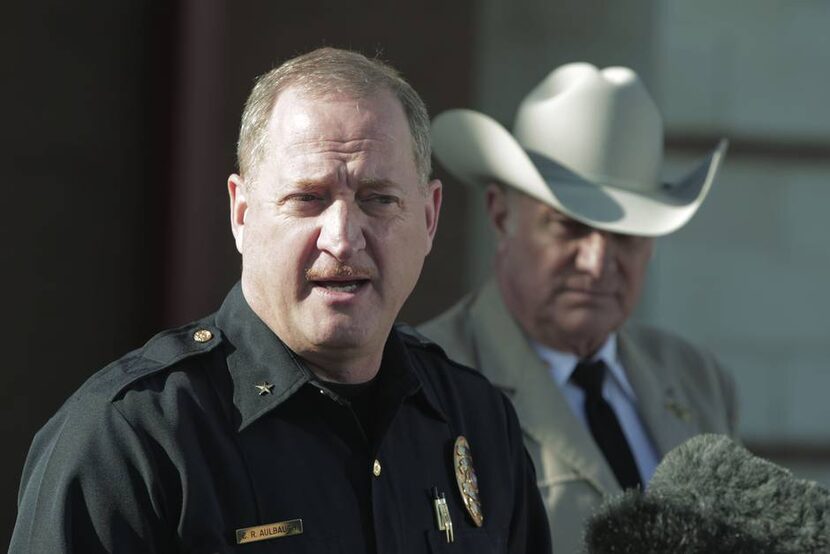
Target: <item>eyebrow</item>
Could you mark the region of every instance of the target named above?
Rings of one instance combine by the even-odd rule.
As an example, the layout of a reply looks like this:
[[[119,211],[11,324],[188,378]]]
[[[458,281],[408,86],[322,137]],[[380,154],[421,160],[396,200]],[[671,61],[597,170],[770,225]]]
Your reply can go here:
[[[387,188],[396,187],[399,185],[397,183],[388,179],[363,178],[358,181],[358,185],[362,188]]]
[[[301,179],[294,182],[293,186],[300,189],[309,189],[318,188],[326,184],[326,180],[305,179]]]
[[[547,206],[545,208],[545,214],[552,219],[559,221],[571,221],[579,223],[578,221],[551,207]]]
[[[397,187],[398,185],[396,182],[388,179],[378,178],[361,178],[357,183],[359,188],[368,188],[379,189]],[[312,189],[327,185],[330,181],[324,178],[322,179],[301,179],[294,182],[293,186],[300,189]]]

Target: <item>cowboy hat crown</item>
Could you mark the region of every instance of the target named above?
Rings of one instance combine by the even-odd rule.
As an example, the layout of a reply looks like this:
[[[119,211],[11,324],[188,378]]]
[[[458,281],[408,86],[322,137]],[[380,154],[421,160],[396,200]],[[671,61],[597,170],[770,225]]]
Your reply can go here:
[[[691,173],[675,185],[667,186],[659,180],[663,157],[663,125],[659,110],[634,71],[623,67],[612,67],[601,70],[587,63],[572,63],[556,69],[527,95],[519,106],[512,135],[491,117],[469,110],[451,110],[436,117],[431,128],[436,158],[461,181],[477,185],[500,182],[533,196],[571,217],[597,228],[628,234],[655,236],[672,232],[687,222],[698,208],[709,189],[726,148],[725,140]]]

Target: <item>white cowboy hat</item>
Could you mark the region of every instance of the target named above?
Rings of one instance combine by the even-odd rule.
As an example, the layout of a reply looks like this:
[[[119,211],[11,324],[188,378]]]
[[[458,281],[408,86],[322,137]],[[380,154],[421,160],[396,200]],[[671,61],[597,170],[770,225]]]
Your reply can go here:
[[[708,192],[727,147],[724,139],[692,172],[675,184],[663,184],[659,178],[663,154],[663,125],[658,109],[636,74],[628,68],[612,67],[600,70],[588,63],[571,63],[556,69],[529,94],[519,106],[512,134],[492,118],[471,110],[456,109],[444,112],[433,120],[431,133],[435,156],[455,177],[468,184],[484,186],[497,181],[519,190],[592,227],[625,234],[651,236],[668,234],[684,225],[693,215]]]

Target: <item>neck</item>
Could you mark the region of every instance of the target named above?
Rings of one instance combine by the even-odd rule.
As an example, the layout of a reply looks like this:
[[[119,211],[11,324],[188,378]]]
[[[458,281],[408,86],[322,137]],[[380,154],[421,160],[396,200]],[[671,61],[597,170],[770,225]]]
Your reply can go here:
[[[378,351],[369,355],[357,356],[349,356],[342,353],[300,352],[296,352],[306,363],[309,369],[319,378],[325,381],[347,384],[357,384],[370,381],[376,376],[380,368],[383,348]]]
[[[593,357],[605,343],[608,337],[604,336],[599,338],[594,338],[582,340],[567,340],[564,338],[557,340],[557,337],[532,337],[539,343],[559,351],[573,354],[580,359],[589,359]]]

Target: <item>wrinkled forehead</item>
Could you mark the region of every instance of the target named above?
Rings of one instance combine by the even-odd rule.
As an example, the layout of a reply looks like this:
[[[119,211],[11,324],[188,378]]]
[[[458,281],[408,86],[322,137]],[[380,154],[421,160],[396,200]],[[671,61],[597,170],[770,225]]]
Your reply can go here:
[[[270,142],[289,147],[293,144],[311,144],[317,142],[347,142],[365,140],[379,141],[396,145],[411,146],[411,138],[408,125],[401,102],[388,90],[381,90],[365,96],[345,93],[320,93],[308,91],[298,87],[291,87],[282,92],[276,100],[269,119],[268,130]]]

